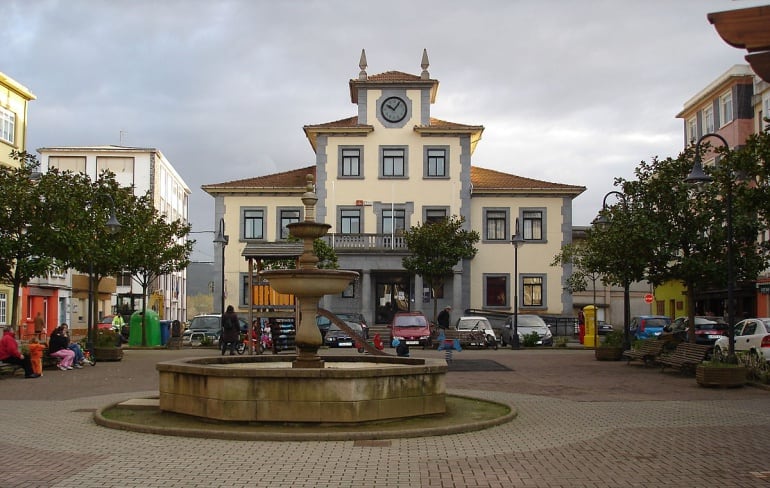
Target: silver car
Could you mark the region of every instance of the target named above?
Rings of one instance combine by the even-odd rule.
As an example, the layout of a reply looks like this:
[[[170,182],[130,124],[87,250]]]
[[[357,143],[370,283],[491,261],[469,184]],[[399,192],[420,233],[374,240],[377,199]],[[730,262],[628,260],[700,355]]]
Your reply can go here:
[[[519,314],[517,317],[517,328],[520,345],[524,345],[524,338],[534,332],[538,335],[536,345],[550,346],[553,345],[553,338],[551,330],[545,322],[540,316],[536,315]],[[509,345],[514,346],[513,336],[514,323],[514,317],[510,316],[506,321],[501,333],[501,344],[504,346]]]

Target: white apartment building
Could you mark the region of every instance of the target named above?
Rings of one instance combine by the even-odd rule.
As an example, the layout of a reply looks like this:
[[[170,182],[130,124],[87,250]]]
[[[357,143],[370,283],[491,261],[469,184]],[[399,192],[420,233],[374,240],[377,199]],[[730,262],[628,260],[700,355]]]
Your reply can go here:
[[[115,174],[117,180],[122,186],[133,187],[137,196],[150,192],[155,208],[170,221],[178,219],[188,221],[189,188],[181,177],[159,149],[115,146],[64,147],[47,147],[38,149],[42,173],[52,168],[84,173],[95,180],[102,171],[108,170]],[[186,321],[186,269],[159,277],[149,290],[148,307],[157,311],[162,319]],[[103,279],[95,298],[99,303],[97,320],[103,316],[119,312],[127,315],[141,308],[141,287],[127,272],[112,279]],[[74,328],[87,328],[88,277],[72,271],[70,296],[60,296],[60,302],[65,306],[69,324]]]

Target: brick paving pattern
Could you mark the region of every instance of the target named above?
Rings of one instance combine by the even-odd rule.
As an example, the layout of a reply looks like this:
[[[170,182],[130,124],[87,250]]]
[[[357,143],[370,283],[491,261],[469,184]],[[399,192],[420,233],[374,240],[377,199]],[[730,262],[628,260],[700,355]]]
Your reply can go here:
[[[770,487],[770,391],[751,387],[727,390],[700,389],[693,378],[632,364],[595,362],[591,351],[463,350],[457,358],[493,359],[512,371],[450,372],[446,380],[450,391],[509,403],[518,410],[518,418],[504,425],[468,434],[373,441],[278,442],[236,441],[161,436],[114,430],[97,426],[91,419],[94,409],[125,399],[157,394],[156,361],[213,354],[212,350],[187,349],[179,351],[127,350],[121,363],[99,363],[96,367],[64,372],[47,370],[42,378],[32,380],[5,376],[0,381],[0,488],[66,487],[162,487],[166,488],[227,487],[525,487],[540,488],[637,487]],[[414,350],[413,357],[444,357],[437,351]]]

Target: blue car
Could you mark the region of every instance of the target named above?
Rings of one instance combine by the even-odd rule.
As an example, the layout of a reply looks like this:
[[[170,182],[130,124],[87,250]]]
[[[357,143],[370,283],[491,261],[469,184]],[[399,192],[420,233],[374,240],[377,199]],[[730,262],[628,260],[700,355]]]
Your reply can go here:
[[[661,335],[665,328],[671,324],[671,320],[669,317],[660,315],[642,315],[633,317],[630,324],[630,334],[634,336],[637,339],[647,339],[656,337]]]

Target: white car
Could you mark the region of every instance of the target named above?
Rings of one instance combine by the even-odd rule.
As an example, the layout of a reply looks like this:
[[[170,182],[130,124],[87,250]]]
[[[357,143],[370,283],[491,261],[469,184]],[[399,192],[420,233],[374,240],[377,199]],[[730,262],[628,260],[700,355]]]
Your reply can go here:
[[[734,334],[734,348],[736,353],[741,352],[747,352],[751,355],[756,355],[755,357],[770,362],[770,318],[752,318],[742,320],[735,325]],[[716,340],[714,347],[714,355],[718,358],[727,356],[729,349],[729,337],[723,336]]]
[[[476,316],[466,316],[459,319],[456,325],[456,329],[459,331],[468,331],[475,330],[483,332],[486,337],[487,344],[473,344],[471,345],[481,346],[485,345],[489,347],[497,348],[497,338],[490,322],[486,317]]]

